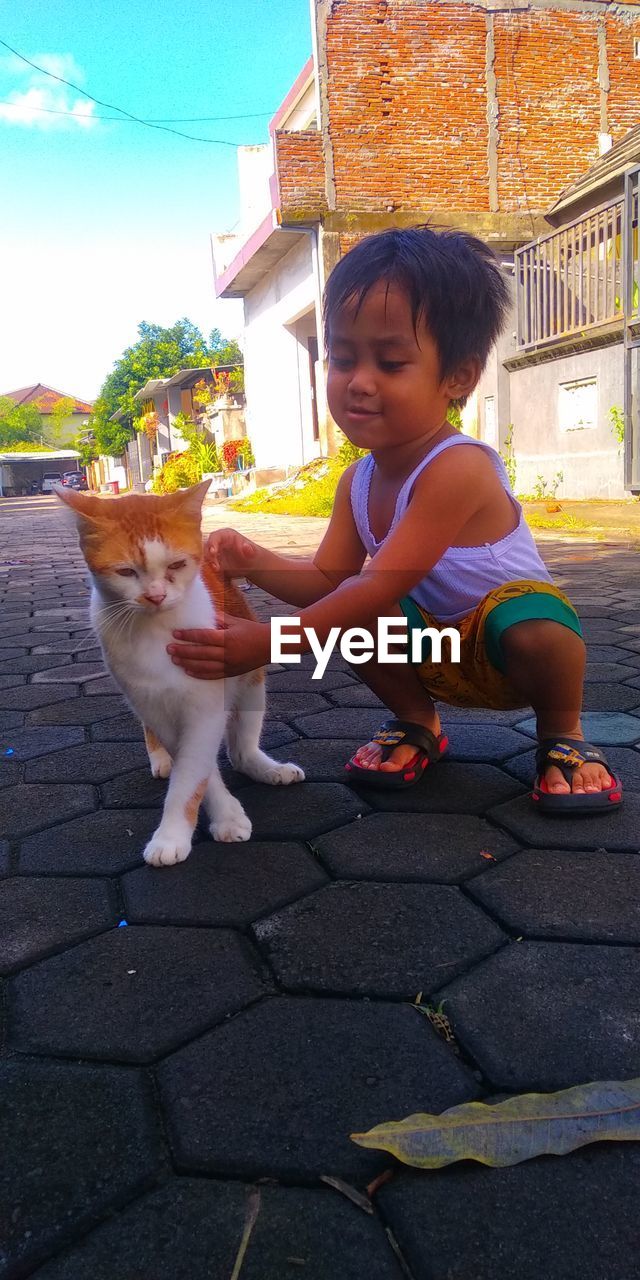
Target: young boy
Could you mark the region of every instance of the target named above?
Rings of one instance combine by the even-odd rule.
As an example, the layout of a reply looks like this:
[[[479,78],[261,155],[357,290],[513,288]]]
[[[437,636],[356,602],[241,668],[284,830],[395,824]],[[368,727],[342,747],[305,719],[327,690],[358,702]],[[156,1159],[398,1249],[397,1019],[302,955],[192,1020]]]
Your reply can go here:
[[[584,741],[580,723],[585,655],[578,616],[568,600],[553,584],[511,490],[502,460],[488,445],[460,434],[446,420],[450,404],[462,406],[477,384],[490,351],[505,322],[510,294],[498,261],[486,245],[467,234],[417,227],[389,230],[363,240],[336,265],[325,291],[325,328],[328,352],[328,403],[335,421],[352,443],[371,452],[347,468],[340,479],[329,527],[312,561],[280,556],[228,529],[209,535],[208,555],[224,573],[241,576],[300,609],[300,629],[312,627],[322,645],[333,628],[365,627],[375,634],[377,618],[406,615],[409,628],[454,626],[461,633],[461,662],[435,662],[424,650],[418,663],[388,664],[372,658],[355,669],[395,716],[347,762],[348,779],[375,786],[412,786],[447,747],[434,702],[500,709],[534,707],[539,742],[533,796],[541,810],[577,812],[607,809],[621,802],[621,788],[600,751]],[[195,678],[210,679],[252,670],[270,661],[270,625],[230,617],[218,631],[175,633],[174,660]],[[297,652],[311,648],[305,637]]]

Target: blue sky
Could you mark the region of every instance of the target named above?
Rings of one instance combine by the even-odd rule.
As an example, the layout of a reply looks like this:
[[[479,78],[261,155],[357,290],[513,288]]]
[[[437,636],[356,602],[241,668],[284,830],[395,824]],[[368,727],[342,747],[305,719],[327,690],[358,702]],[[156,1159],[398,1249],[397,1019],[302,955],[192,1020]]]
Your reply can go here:
[[[240,304],[215,301],[209,235],[231,229],[238,216],[235,145],[266,142],[268,122],[311,53],[309,0],[159,0],[152,7],[147,0],[98,0],[81,6],[77,0],[30,0],[30,4],[0,9],[0,38],[33,62],[142,118],[259,116],[245,119],[173,123],[171,128],[235,144],[224,146],[187,140],[129,122],[117,123],[97,117],[116,114],[91,103],[73,90],[37,73],[0,46],[0,153],[2,157],[3,198],[0,210],[0,392],[40,381],[76,395],[92,398],[120,352],[134,340],[140,320],[169,324],[185,314],[207,332],[214,326],[236,336],[242,327]]]

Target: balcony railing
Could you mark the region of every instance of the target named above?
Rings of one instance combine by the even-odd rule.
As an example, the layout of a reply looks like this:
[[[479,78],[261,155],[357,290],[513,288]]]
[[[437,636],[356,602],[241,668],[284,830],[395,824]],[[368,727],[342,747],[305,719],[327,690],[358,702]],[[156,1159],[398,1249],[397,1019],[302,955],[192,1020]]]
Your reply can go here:
[[[620,198],[594,209],[591,213],[515,251],[518,347],[521,351],[535,349],[563,338],[586,335],[602,326],[623,321],[623,242],[624,200]],[[631,237],[633,261],[630,265],[634,282],[638,277],[637,194],[631,222],[634,229]],[[633,310],[638,312],[637,284],[633,291]]]

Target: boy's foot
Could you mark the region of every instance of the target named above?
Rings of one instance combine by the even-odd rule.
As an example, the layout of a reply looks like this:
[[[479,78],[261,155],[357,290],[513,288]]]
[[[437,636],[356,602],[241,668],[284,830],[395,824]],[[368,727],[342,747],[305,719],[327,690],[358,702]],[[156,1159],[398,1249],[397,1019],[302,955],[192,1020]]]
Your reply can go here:
[[[622,786],[609,767],[607,759],[600,749],[584,740],[582,731],[569,735],[555,735],[541,738],[536,753],[536,776],[531,797],[541,811],[557,815],[602,812],[622,803]],[[561,776],[563,785],[553,780],[556,767]],[[552,782],[547,781],[551,774]]]
[[[383,746],[375,741],[369,741],[357,750],[352,760],[360,767],[385,772],[396,772],[404,768],[415,758],[417,749],[416,744],[405,743],[393,748],[383,761]],[[439,719],[436,715],[427,722],[415,722],[420,723],[436,737],[441,734],[441,727]]]
[[[600,762],[585,764],[573,770],[571,784],[566,780],[558,766],[548,765],[544,771],[546,787],[551,794],[585,793],[590,794],[609,789],[612,784],[611,776],[607,768]],[[385,760],[382,759],[383,749],[381,745],[373,741],[369,741],[357,750],[353,758],[354,762],[363,768],[388,772],[396,772],[406,767],[415,756],[417,747],[404,743],[394,748]],[[430,723],[423,725],[437,736],[441,731],[439,719],[435,717]],[[571,737],[584,740],[580,733],[572,733]]]

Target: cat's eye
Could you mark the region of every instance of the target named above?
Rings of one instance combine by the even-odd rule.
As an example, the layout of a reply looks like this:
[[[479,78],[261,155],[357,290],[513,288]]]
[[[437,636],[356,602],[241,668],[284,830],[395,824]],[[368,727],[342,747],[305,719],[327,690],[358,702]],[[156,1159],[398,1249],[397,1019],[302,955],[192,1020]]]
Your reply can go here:
[[[116,572],[119,576],[126,577],[137,577],[137,573],[135,569],[128,567],[124,567],[116,570]]]
[[[168,566],[169,570],[174,571],[178,571],[186,566],[186,560],[182,560],[174,562]]]

